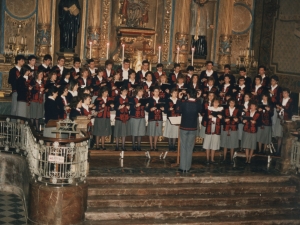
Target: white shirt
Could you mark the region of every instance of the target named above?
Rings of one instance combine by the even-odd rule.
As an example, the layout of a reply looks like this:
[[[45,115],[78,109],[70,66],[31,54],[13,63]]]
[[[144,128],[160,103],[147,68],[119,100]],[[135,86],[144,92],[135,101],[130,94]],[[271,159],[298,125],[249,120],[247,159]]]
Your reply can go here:
[[[21,67],[20,67],[16,65],[15,67],[20,71],[21,71]]]
[[[29,63],[28,66],[33,70],[34,70],[34,66],[31,66]]]
[[[162,74],[162,72],[157,71],[160,77]]]
[[[250,117],[253,117],[256,111],[257,110],[253,111],[250,111]]]
[[[229,112],[230,116],[232,116],[235,109],[235,107],[231,108],[230,106],[229,108]]]
[[[271,86],[271,91],[273,91],[278,87],[277,83],[275,86]]]
[[[208,71],[207,69],[206,71],[206,75],[209,77],[213,74],[213,70]]]
[[[152,85],[152,81],[149,82],[149,81],[144,82],[147,84],[148,88]]]
[[[81,88],[85,88],[87,83],[87,78],[83,78],[82,76],[83,82],[84,80],[84,85],[81,86]]]
[[[126,98],[126,96],[120,95],[123,100],[127,99]]]
[[[287,98],[283,98],[282,102],[282,106],[286,106],[286,105],[290,98],[289,97]]]
[[[104,77],[101,77],[97,76],[100,82],[102,82],[103,78]]]
[[[42,65],[43,67],[47,69],[49,67],[47,65],[43,64]]]
[[[197,84],[193,83],[193,87],[196,88]]]
[[[209,89],[209,91],[214,87],[212,86],[207,85]]]
[[[93,76],[96,72],[96,69],[98,68],[91,69],[90,67],[89,69],[90,71]]]
[[[176,80],[179,74],[178,72],[177,74],[174,72],[176,78]]]
[[[77,91],[73,91],[69,90],[67,91],[71,93],[73,97],[75,97],[79,94],[78,93]]]
[[[129,67],[126,71],[123,67],[122,69],[122,74],[123,80],[128,80],[129,76]]]
[[[61,95],[61,97],[64,101],[66,106],[68,104],[65,96]]]
[[[60,74],[63,74],[64,67],[62,66],[57,65],[60,70]]]
[[[129,82],[133,85],[135,84],[135,80],[131,80],[130,78]]]
[[[241,85],[243,86],[239,85],[239,87],[241,90],[245,88],[245,85]]]
[[[76,73],[79,73],[80,71],[80,69],[78,68],[72,67],[74,68]]]
[[[111,70],[107,70],[106,68],[106,72],[108,78],[109,77],[111,76]]]
[[[227,88],[228,86],[229,88],[230,84],[224,84],[223,92],[225,92]]]
[[[48,97],[48,98],[55,101],[55,99],[51,96]]]
[[[255,92],[259,91],[257,90],[262,86],[260,85],[255,85]]]
[[[148,71],[149,70],[145,71],[143,70],[141,71],[143,75],[144,78],[145,76]]]
[[[177,99],[178,98],[173,99],[172,97],[171,99],[174,105],[175,103],[176,105]]]
[[[157,98],[153,97],[153,98],[156,102],[157,104],[159,101],[159,97]]]
[[[24,76],[26,75],[22,76],[26,79],[26,82],[28,80],[28,76]]]
[[[87,111],[89,112],[89,106],[83,103],[82,102],[82,107]]]
[[[245,102],[244,105],[245,109],[248,109],[249,102]]]
[[[179,88],[183,87],[184,85],[184,83],[180,84],[177,84]]]
[[[64,81],[68,83],[69,81],[69,79],[65,78]]]
[[[42,80],[36,80],[36,81],[40,86],[42,84]]]

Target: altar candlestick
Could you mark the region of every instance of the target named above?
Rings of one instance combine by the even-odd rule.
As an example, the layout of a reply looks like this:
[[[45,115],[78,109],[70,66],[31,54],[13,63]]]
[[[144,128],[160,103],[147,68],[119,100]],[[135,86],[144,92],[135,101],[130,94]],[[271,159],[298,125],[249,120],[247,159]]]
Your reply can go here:
[[[194,56],[195,48],[193,46],[192,51],[192,55],[191,64],[193,67],[194,60]]]
[[[180,49],[181,48],[177,47],[177,52],[176,63],[179,63],[179,53]]]
[[[107,46],[106,58],[109,59],[109,51],[110,43],[108,41]]]
[[[158,59],[158,63],[161,63],[161,46],[159,46]]]
[[[89,42],[90,46],[90,60],[92,57],[92,41]]]
[[[125,44],[122,44],[122,63],[124,61],[125,49]]]

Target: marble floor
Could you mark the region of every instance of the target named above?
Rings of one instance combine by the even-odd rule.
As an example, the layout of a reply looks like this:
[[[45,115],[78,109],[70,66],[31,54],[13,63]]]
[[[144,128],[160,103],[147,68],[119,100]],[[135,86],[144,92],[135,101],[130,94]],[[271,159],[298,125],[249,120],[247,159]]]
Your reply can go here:
[[[0,192],[0,225],[2,224],[11,225],[23,225],[27,224],[26,215],[22,199],[18,196],[14,194],[6,192]]]

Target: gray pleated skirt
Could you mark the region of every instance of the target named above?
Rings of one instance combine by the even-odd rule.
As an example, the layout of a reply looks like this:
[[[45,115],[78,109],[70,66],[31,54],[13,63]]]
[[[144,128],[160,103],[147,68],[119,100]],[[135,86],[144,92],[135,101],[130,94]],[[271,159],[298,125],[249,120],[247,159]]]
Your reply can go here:
[[[22,117],[28,118],[27,112],[28,114],[28,107],[26,102],[24,102],[18,101],[17,104],[17,110],[16,115]]]
[[[30,118],[35,119],[43,118],[44,116],[44,105],[43,103],[31,102],[30,107]]]
[[[243,129],[244,125],[243,123],[239,123],[238,126],[238,139],[241,140],[242,140]]]
[[[203,148],[207,150],[219,150],[220,146],[220,135],[212,134],[214,135],[208,134],[206,134],[204,139]]]
[[[149,121],[148,124],[147,131],[147,135],[150,136],[162,136],[162,121]]]
[[[258,128],[257,135],[257,142],[259,142],[265,144],[269,144],[271,143],[272,135],[272,127],[270,126],[264,126],[263,129],[260,127]]]
[[[205,126],[201,126],[201,129],[199,129],[199,132],[198,136],[202,138],[205,138],[206,133],[205,135],[206,127]]]
[[[146,132],[146,123],[145,118],[130,118],[129,122],[130,126],[131,134],[133,136],[145,136]]]
[[[98,136],[110,136],[111,134],[111,123],[109,118],[95,118],[93,131],[93,135]]]
[[[274,125],[272,130],[273,134],[273,137],[283,137],[283,128],[281,124],[280,123],[281,120],[278,118],[277,119],[275,125]]]
[[[128,121],[125,123],[121,122],[123,121],[115,120],[114,135],[114,137],[124,137],[129,136],[131,135],[129,121]]]
[[[178,138],[178,128],[179,130],[178,126],[174,125],[173,126],[167,118],[166,123],[163,134],[163,136],[169,138]]]
[[[231,129],[228,133],[228,131],[223,131],[222,129],[221,134],[221,141],[220,146],[224,148],[230,148],[228,149],[238,148],[239,146],[239,141],[238,137],[239,133],[238,131],[231,131]],[[228,135],[229,133],[229,137]]]
[[[247,149],[255,150],[257,145],[257,133],[251,133],[245,132],[243,131],[242,139],[241,143],[241,147]]]

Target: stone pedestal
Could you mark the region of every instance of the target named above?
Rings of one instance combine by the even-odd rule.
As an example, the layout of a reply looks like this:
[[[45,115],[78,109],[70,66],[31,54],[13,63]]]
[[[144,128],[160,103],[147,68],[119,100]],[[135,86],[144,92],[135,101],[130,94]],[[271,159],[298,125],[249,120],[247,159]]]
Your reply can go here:
[[[291,171],[291,161],[292,147],[292,143],[295,138],[295,137],[290,134],[290,132],[295,131],[297,127],[297,123],[295,122],[285,122],[284,127],[283,134],[283,138],[281,150],[281,157],[276,163],[276,169],[280,171],[282,173],[287,173]]]
[[[47,186],[43,183],[36,183],[32,182],[30,185],[29,198],[29,212],[28,217],[32,224],[45,224],[58,225],[81,224],[84,219],[84,214],[86,210],[87,206],[87,184],[79,184],[76,186],[53,186],[49,185]]]

